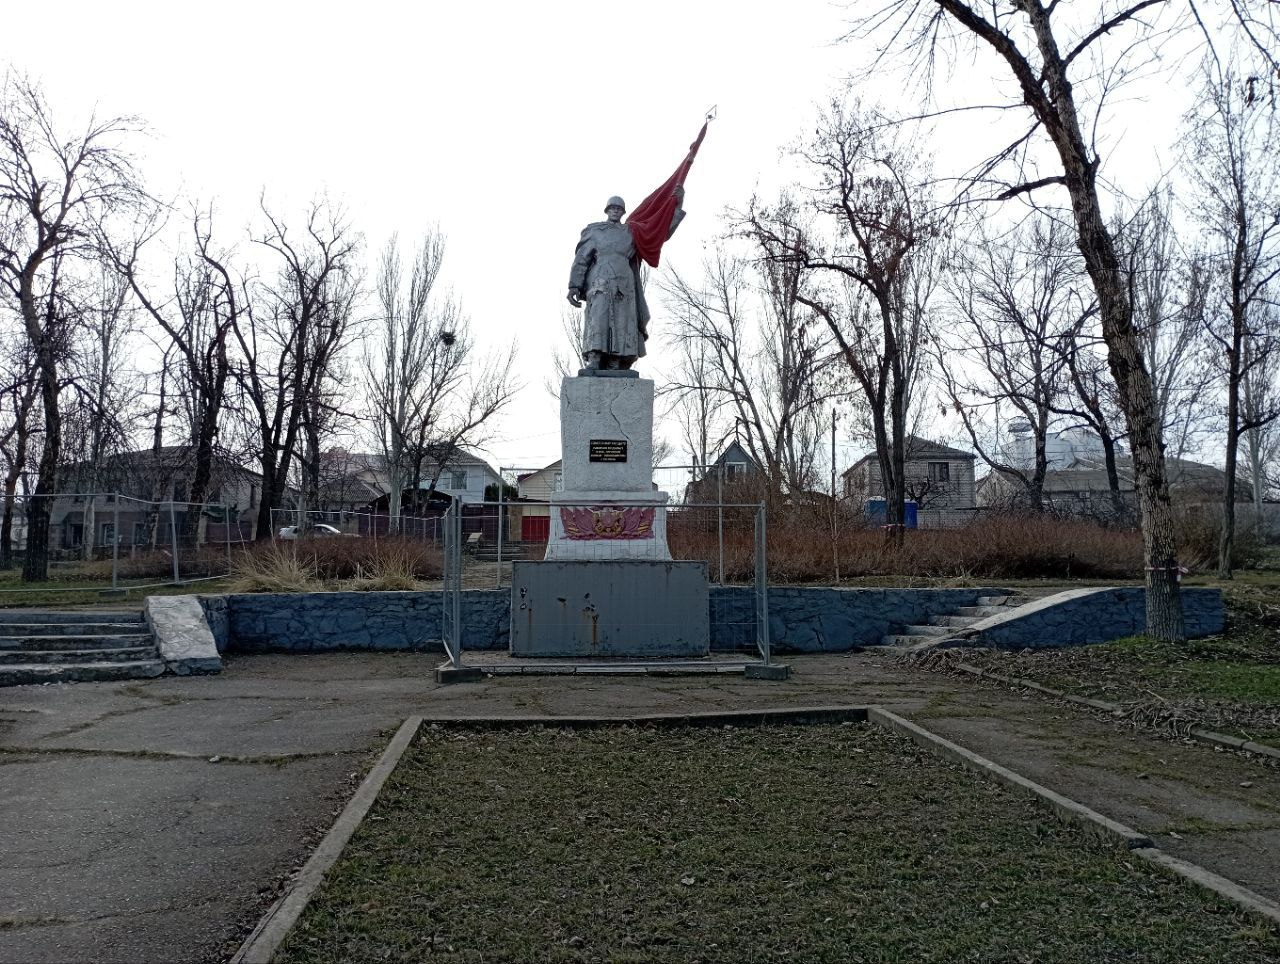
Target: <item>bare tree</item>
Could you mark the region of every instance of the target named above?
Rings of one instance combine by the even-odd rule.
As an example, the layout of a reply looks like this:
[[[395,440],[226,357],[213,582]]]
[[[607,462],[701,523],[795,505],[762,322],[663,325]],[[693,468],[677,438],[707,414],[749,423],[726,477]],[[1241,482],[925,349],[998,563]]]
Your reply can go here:
[[[954,319],[951,338],[939,337],[932,345],[944,390],[979,456],[1001,477],[1021,485],[1021,506],[1037,513],[1043,509],[1043,488],[1049,465],[1047,446],[1051,425],[1070,389],[1067,360],[1080,328],[1097,310],[1075,258],[1060,223],[1038,218],[996,241],[980,234],[976,242],[957,253],[948,285]],[[988,416],[993,405],[1001,405],[1025,419],[1034,447],[1029,462],[1021,452],[1010,452],[1000,438],[990,438]]]
[[[1188,146],[1196,192],[1195,212],[1206,234],[1211,277],[1209,303],[1205,312],[1206,328],[1218,349],[1213,358],[1225,381],[1226,405],[1225,478],[1223,496],[1223,524],[1219,542],[1218,577],[1232,578],[1238,448],[1241,435],[1280,418],[1280,406],[1245,414],[1245,393],[1248,374],[1280,351],[1280,327],[1276,327],[1271,289],[1280,277],[1280,127],[1274,109],[1253,95],[1253,83],[1230,69],[1220,71],[1210,61],[1200,102],[1189,118],[1192,128]]]
[[[710,415],[721,409],[733,417],[737,435],[762,470],[773,493],[796,492],[812,487],[819,429],[819,407],[824,398],[819,389],[818,377],[830,354],[818,320],[799,300],[799,266],[768,258],[751,259],[722,242],[704,263],[701,280],[694,284],[673,269],[664,290],[673,311],[673,334],[686,361],[667,388],[685,402],[697,416],[707,419],[703,426],[690,426],[702,459],[710,457]]]
[[[282,505],[296,459],[301,463],[300,508],[315,501],[322,455],[321,436],[328,417],[335,411],[332,380],[339,353],[346,346],[358,284],[357,263],[360,241],[341,214],[325,201],[310,204],[301,231],[292,231],[284,220],[261,205],[268,228],[255,240],[277,257],[278,269],[273,283],[258,283],[232,326],[240,356],[232,366],[255,432],[264,485],[255,534],[260,540],[271,536],[272,510]]]
[[[1245,446],[1255,517],[1255,524],[1260,530],[1264,523],[1264,502],[1269,493],[1280,487],[1280,429],[1280,421],[1267,416],[1280,409],[1280,352],[1269,352],[1264,359],[1256,363],[1246,347],[1245,362],[1246,371],[1242,379],[1241,406],[1242,423],[1251,426],[1241,432]],[[1280,319],[1272,318],[1270,325],[1280,327]]]
[[[127,448],[137,423],[140,376],[131,361],[135,348],[131,342],[136,330],[126,282],[104,263],[97,270],[93,283],[80,286],[84,296],[65,370],[65,384],[72,391],[65,404],[63,449],[67,465],[59,486],[88,494],[121,490],[118,472],[111,471],[110,461]],[[97,543],[96,498],[87,498],[82,518],[82,554],[89,560]]]
[[[411,485],[416,493],[426,481],[429,499],[451,454],[462,448],[483,445],[494,419],[511,401],[518,386],[513,382],[514,346],[503,355],[477,362],[469,319],[451,294],[436,291],[447,244],[445,236],[436,227],[426,231],[409,258],[407,273],[397,238],[393,236],[382,251],[377,273],[378,314],[375,339],[366,356],[366,387],[373,413],[373,427],[388,479],[390,526],[398,529],[403,491]]]
[[[131,162],[119,143],[139,126],[130,118],[91,119],[81,132],[69,135],[57,127],[41,91],[28,80],[8,76],[0,86],[0,283],[17,304],[39,379],[44,427],[35,497],[29,502],[27,548],[22,577],[29,582],[45,579],[48,567],[49,517],[61,451],[60,369],[69,347],[69,319],[58,296],[58,275],[72,271],[69,262],[96,259],[95,235],[112,216],[138,207],[145,199]]]
[[[796,298],[822,318],[868,410],[885,495],[888,532],[900,540],[905,516],[907,423],[922,362],[926,312],[936,282],[929,243],[939,236],[940,226],[924,189],[920,145],[890,126],[878,111],[836,101],[824,113],[812,138],[797,153],[816,182],[808,188],[806,203],[820,227],[812,229],[798,207],[786,200],[771,208],[754,205],[746,219],[748,229],[775,262],[791,265],[801,279]]]
[[[1204,348],[1203,318],[1208,276],[1200,253],[1179,241],[1174,222],[1174,195],[1168,187],[1158,187],[1149,192],[1130,217],[1115,219],[1113,232],[1125,276],[1147,368],[1151,373],[1155,401],[1167,453],[1182,459],[1193,449],[1199,437],[1208,432],[1211,370],[1195,361]]]
[[[16,333],[0,342],[0,456],[4,461],[3,498],[3,514],[0,520],[0,569],[10,569],[13,564],[13,537],[15,500],[20,479],[28,466],[31,435],[36,428],[34,416],[39,397],[39,383],[30,348],[23,334]]]
[[[1031,121],[1022,134],[993,155],[973,173],[970,183],[985,184],[998,177],[1008,161],[1017,169],[1016,181],[997,193],[1000,200],[1030,196],[1044,188],[1063,186],[1069,198],[1079,247],[1097,297],[1101,332],[1128,426],[1143,525],[1148,631],[1162,640],[1185,639],[1178,581],[1177,540],[1166,470],[1161,422],[1150,372],[1146,365],[1129,289],[1112,230],[1107,225],[1099,187],[1101,157],[1091,136],[1098,129],[1080,116],[1082,107],[1099,112],[1112,85],[1127,76],[1126,54],[1155,56],[1154,47],[1125,38],[1119,54],[1105,47],[1104,39],[1136,32],[1153,41],[1164,33],[1144,20],[1144,11],[1164,4],[1167,0],[1141,0],[1116,6],[1104,4],[1082,14],[1076,6],[1060,6],[1057,0],[1019,0],[1007,7],[963,0],[890,0],[874,15],[863,19],[854,32],[890,37],[888,47],[906,41],[913,65],[928,79],[937,65],[937,52],[966,46],[993,55],[1001,72],[1015,80],[1019,99],[1000,105],[1007,111],[1026,111]],[[1029,169],[1029,145],[1040,139],[1052,152],[1049,171]]]
[[[173,294],[162,300],[141,281],[139,259],[143,246],[155,237],[160,225],[154,221],[127,246],[110,247],[114,265],[126,280],[134,296],[170,342],[177,367],[173,372],[187,427],[183,437],[188,449],[190,481],[186,497],[191,504],[203,504],[209,492],[218,438],[225,412],[226,393],[231,369],[229,343],[245,304],[243,279],[233,279],[227,255],[212,243],[212,209],[192,208],[193,253],[176,257],[173,264]],[[185,539],[193,545],[199,538],[200,511],[185,512]]]

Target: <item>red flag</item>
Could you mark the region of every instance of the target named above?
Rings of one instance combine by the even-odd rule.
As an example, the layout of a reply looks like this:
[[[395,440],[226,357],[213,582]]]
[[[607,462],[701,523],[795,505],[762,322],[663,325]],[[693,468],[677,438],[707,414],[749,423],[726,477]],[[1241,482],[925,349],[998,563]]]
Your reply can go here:
[[[641,202],[631,213],[626,222],[631,230],[636,250],[640,258],[652,267],[658,267],[662,247],[669,235],[671,220],[678,204],[674,192],[675,187],[683,184],[707,131],[709,120],[704,124],[684,159],[670,178]]]

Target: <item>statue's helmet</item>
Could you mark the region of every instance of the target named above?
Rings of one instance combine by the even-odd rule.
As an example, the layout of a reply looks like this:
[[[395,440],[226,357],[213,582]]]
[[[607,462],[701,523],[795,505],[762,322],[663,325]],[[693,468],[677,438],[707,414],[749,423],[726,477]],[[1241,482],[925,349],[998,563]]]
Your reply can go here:
[[[625,214],[626,210],[626,206],[623,198],[616,196],[611,196],[606,203],[605,212],[607,213],[610,208],[617,207],[621,209]]]

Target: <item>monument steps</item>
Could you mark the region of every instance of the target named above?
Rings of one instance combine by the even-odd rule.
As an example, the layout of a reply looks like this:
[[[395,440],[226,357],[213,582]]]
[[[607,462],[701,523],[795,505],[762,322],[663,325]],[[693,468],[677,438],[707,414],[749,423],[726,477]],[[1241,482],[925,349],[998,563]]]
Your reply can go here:
[[[1033,600],[1020,594],[1011,593],[1004,596],[987,596],[979,597],[975,606],[962,606],[949,613],[935,614],[929,617],[927,623],[905,625],[882,637],[879,643],[872,646],[902,651],[912,648],[930,638],[946,638],[990,616],[1007,612]]]
[[[153,635],[140,612],[66,611],[0,610],[0,686],[151,678],[163,674],[166,668]]]

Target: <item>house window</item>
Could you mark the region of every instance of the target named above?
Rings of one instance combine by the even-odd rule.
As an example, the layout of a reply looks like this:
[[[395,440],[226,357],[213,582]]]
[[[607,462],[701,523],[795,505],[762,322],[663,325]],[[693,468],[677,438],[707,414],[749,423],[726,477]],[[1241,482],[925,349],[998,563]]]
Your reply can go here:
[[[134,536],[133,541],[134,545],[144,545],[148,543],[149,529],[147,522],[136,522],[134,525]]]
[[[746,476],[746,464],[743,462],[726,462],[725,467],[726,477],[731,478]]]
[[[254,507],[257,503],[258,491],[258,486],[252,483],[249,487],[249,501],[248,503],[250,508]]]
[[[950,482],[950,465],[946,462],[928,462],[928,476],[930,481],[939,482]]]
[[[451,483],[450,487],[456,490],[462,490],[466,488],[467,484],[467,474],[465,470],[463,471],[455,471],[451,472]]]
[[[185,481],[174,481],[172,502],[185,502],[187,498],[187,485]]]
[[[101,529],[101,545],[109,546],[115,544],[115,528],[114,523],[107,522],[102,524]]]
[[[553,489],[560,492],[563,488],[563,472],[557,472],[554,474],[553,485]]]

